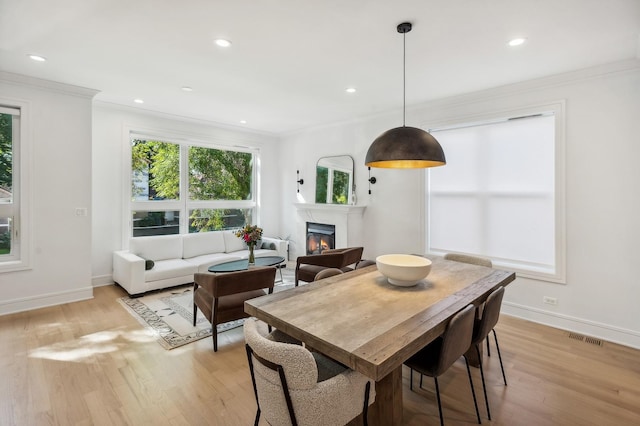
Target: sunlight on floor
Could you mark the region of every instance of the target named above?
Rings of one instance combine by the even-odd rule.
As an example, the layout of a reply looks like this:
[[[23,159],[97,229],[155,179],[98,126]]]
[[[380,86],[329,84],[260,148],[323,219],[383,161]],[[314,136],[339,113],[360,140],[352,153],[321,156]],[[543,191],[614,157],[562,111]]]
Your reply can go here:
[[[140,343],[155,342],[156,336],[147,330],[117,330],[103,331],[83,336],[75,340],[57,343],[49,346],[40,347],[29,352],[29,357],[68,362],[83,362],[95,355],[114,352],[132,343]]]

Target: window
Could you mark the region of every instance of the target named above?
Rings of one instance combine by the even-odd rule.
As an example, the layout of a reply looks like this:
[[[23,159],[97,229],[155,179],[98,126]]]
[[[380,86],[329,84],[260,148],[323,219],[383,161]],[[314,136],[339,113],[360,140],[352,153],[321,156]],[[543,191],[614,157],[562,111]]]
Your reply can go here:
[[[257,154],[250,152],[234,151],[221,148],[205,147],[189,143],[177,143],[131,134],[131,199],[130,206],[131,236],[139,236],[189,233],[238,228],[253,222],[256,208],[255,183]]]
[[[28,266],[27,236],[27,229],[24,211],[24,204],[22,200],[27,198],[25,189],[26,185],[20,181],[20,177],[25,175],[25,165],[21,155],[24,150],[22,145],[21,134],[24,123],[21,119],[21,108],[0,105],[0,271],[23,269]]]
[[[506,119],[481,122],[433,130],[432,134],[442,145],[447,157],[447,166],[430,170],[428,174],[427,221],[427,251],[436,254],[452,252],[484,256],[492,259],[496,265],[515,270],[521,275],[560,282],[564,281],[564,245],[562,157],[562,142],[559,119],[560,111],[560,106],[548,111]]]

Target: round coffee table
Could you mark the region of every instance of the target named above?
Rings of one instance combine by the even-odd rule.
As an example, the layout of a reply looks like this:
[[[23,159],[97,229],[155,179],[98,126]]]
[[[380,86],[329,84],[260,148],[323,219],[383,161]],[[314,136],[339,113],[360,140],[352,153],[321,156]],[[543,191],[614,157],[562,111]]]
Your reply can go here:
[[[217,273],[232,272],[246,270],[249,268],[249,264],[248,259],[242,259],[225,262],[215,265],[210,266],[208,269],[209,272]],[[257,266],[275,266],[280,272],[280,281],[282,281],[282,273],[281,269],[285,267],[284,262],[286,258],[279,256],[267,256],[263,257],[256,257],[254,265]]]

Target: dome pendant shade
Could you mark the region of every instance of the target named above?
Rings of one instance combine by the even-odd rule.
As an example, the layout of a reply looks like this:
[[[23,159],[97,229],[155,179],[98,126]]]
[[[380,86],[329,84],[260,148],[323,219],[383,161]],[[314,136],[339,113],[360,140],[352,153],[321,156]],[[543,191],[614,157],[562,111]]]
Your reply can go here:
[[[367,152],[365,159],[365,165],[370,167],[385,168],[424,168],[441,166],[446,164],[445,156],[442,148],[435,138],[427,132],[421,129],[403,126],[388,130],[374,140]]]

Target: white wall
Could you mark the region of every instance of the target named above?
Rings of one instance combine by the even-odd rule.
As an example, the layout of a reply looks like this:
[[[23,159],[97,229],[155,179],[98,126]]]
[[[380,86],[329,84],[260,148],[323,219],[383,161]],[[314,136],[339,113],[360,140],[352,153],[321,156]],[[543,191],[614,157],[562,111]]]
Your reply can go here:
[[[640,222],[637,218],[640,210],[640,168],[637,163],[640,156],[640,61],[633,60],[438,101],[412,108],[407,111],[407,124],[426,128],[449,121],[466,121],[474,116],[566,100],[566,129],[567,283],[560,284],[520,278],[507,289],[503,311],[525,318],[640,348],[640,279],[636,268],[640,259]],[[296,201],[295,172],[299,168],[306,182],[301,188],[302,199],[313,203],[315,162],[323,155],[351,154],[355,158],[358,202],[367,205],[364,216],[365,242],[365,257],[372,258],[380,254],[392,252],[414,253],[424,251],[424,188],[422,171],[371,169],[378,180],[368,196],[367,170],[363,160],[369,145],[383,131],[402,124],[400,112],[389,115],[302,131],[284,137],[281,148],[289,160],[283,165],[282,232],[294,234],[296,209],[291,205]],[[558,298],[558,306],[543,305],[543,295]]]
[[[27,134],[23,135],[30,145],[31,155],[28,179],[30,183],[31,267],[26,271],[0,273],[0,314],[14,312],[90,298],[93,294],[91,281],[91,100],[97,91],[34,79],[7,73],[0,73],[0,95],[2,99],[16,100],[26,105]],[[76,216],[75,208],[88,208],[88,216]]]
[[[227,128],[206,122],[186,119],[174,116],[145,112],[138,109],[121,107],[96,102],[94,106],[93,125],[93,229],[93,253],[91,265],[94,285],[113,283],[112,276],[112,253],[125,247],[127,242],[123,241],[124,219],[128,206],[124,203],[124,191],[128,184],[128,170],[123,169],[126,159],[123,153],[125,148],[129,144],[128,129],[193,138],[200,141],[209,141],[213,144],[231,146],[236,145],[259,148],[262,168],[260,187],[261,226],[264,230],[266,236],[278,236],[280,232],[279,206],[280,202],[280,187],[279,168],[280,164],[275,137],[268,135]]]

